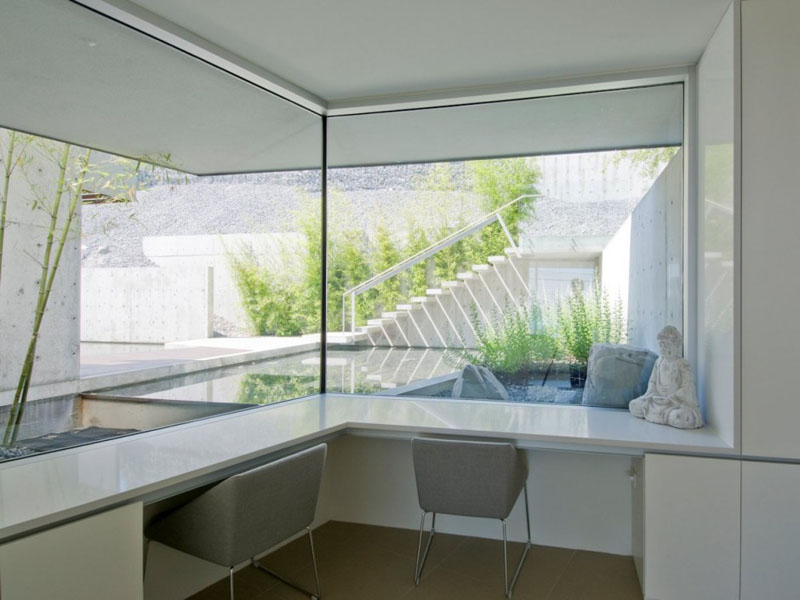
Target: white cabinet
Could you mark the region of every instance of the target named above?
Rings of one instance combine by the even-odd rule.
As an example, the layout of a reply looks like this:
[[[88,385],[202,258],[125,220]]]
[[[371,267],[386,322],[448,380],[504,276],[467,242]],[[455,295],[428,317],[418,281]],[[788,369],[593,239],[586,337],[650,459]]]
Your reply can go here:
[[[742,466],[742,537],[741,600],[788,599],[800,597],[800,570],[797,563],[800,552],[800,515],[797,510],[800,500],[800,465],[751,462],[744,462]]]
[[[797,371],[800,328],[796,299],[800,296],[799,257],[800,190],[797,174],[797,154],[800,137],[800,34],[800,2],[796,0],[753,0],[742,3],[742,299],[741,307],[742,379],[742,451],[748,455],[800,458],[800,438],[797,434],[797,424],[800,420],[800,402],[793,382]]]
[[[142,523],[142,503],[134,503],[0,545],[0,594],[3,600],[41,600],[46,599],[73,600],[141,600],[143,596],[142,573],[143,544]]]
[[[715,459],[647,454],[645,460],[645,598],[649,600],[733,600],[739,597],[740,486],[741,462],[734,460]]]

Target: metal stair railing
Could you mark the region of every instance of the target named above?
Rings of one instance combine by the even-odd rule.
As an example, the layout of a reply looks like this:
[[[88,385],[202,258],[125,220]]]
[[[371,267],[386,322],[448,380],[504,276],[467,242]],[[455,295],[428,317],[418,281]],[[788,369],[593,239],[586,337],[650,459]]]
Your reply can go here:
[[[347,297],[350,296],[351,328],[351,333],[355,333],[356,311],[356,299],[358,295],[409,269],[420,262],[426,260],[435,254],[444,249],[479,231],[494,222],[498,222],[506,235],[512,248],[518,247],[500,213],[523,199],[544,197],[544,194],[524,194],[445,237],[424,249],[365,281],[343,292],[342,299],[342,332],[346,332],[346,311]]]

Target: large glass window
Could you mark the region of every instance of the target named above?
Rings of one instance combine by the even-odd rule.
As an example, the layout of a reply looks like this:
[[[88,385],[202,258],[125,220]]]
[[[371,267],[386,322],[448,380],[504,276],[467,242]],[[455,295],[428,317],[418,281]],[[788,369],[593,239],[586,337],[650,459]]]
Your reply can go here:
[[[319,115],[73,3],[11,2],[0,22],[3,55],[0,76],[6,90],[0,120],[0,240],[0,460],[39,453],[312,394],[320,391],[322,121]]]
[[[333,118],[330,127],[328,184],[329,192],[328,355],[338,366],[329,370],[328,391],[406,396],[426,396],[626,408],[629,400],[644,392],[657,349],[656,333],[667,324],[683,327],[681,85],[532,100]]]

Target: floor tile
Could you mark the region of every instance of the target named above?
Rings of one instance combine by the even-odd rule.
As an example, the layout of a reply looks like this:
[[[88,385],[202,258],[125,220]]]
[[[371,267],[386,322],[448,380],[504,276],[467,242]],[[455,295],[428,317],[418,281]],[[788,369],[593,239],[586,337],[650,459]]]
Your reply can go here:
[[[501,600],[504,596],[502,541],[436,533],[420,585],[414,587],[413,576],[418,540],[417,531],[329,521],[314,532],[321,587],[325,600],[452,600]],[[530,550],[514,591],[513,600],[642,600],[639,583],[631,557],[533,545]],[[314,577],[307,537],[303,536],[262,559],[265,564],[289,579],[310,590],[314,589]],[[264,573],[249,567],[236,573],[236,600],[299,600],[307,597]],[[197,594],[190,600],[228,600],[228,583],[225,578]],[[509,563],[512,574],[523,548],[521,543],[509,543]]]
[[[642,600],[642,594],[632,557],[581,551],[576,552],[564,573],[550,594],[547,600]]]
[[[402,599],[407,600],[502,600],[504,596],[504,589],[502,585],[493,585],[474,579],[465,576],[461,573],[439,567],[427,572],[418,586],[411,589]]]

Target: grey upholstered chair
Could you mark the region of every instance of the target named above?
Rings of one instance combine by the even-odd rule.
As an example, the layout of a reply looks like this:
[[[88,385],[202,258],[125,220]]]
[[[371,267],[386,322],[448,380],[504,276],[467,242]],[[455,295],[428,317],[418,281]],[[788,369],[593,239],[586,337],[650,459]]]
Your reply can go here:
[[[515,447],[509,443],[497,443],[415,438],[412,442],[412,452],[420,507],[423,511],[421,522],[415,572],[415,585],[419,582],[435,532],[436,513],[475,517],[501,519],[503,538],[505,595],[509,599],[531,544],[527,486],[528,469]],[[506,519],[524,489],[525,511],[527,526],[527,543],[513,577],[509,584]],[[425,520],[428,513],[432,513],[431,529],[423,554],[422,545]]]
[[[234,567],[249,559],[253,565],[313,598],[320,598],[320,589],[312,534],[310,526],[314,518],[327,449],[324,443],[309,449],[228,478],[196,498],[153,522],[145,531],[148,541],[154,540],[176,549],[220,565],[229,567],[230,597],[234,598]],[[306,529],[308,534],[315,578],[316,592],[312,593],[283,578],[254,559],[256,555]]]

